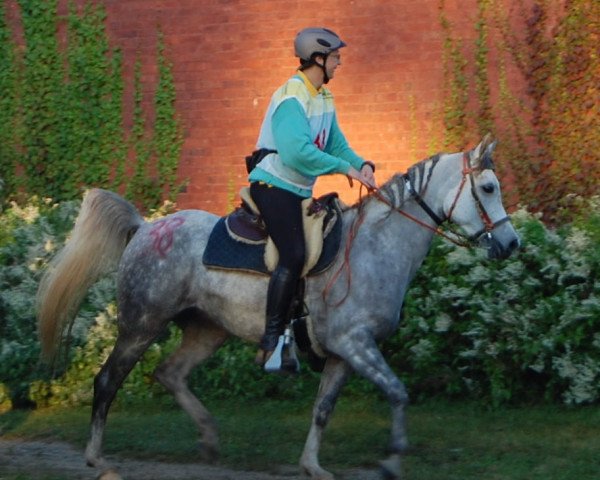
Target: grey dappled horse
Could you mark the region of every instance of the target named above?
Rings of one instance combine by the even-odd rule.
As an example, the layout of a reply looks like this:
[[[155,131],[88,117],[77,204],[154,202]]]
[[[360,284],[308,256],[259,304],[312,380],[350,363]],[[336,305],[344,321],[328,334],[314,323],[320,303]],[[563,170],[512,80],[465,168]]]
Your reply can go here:
[[[213,457],[218,453],[218,435],[213,417],[188,388],[186,379],[191,369],[214,353],[231,334],[257,343],[263,331],[268,276],[206,268],[201,261],[208,236],[219,217],[207,212],[194,210],[181,211],[150,223],[145,222],[133,206],[115,193],[94,189],[86,195],[69,242],[53,261],[41,282],[38,301],[40,335],[44,354],[51,357],[89,286],[102,274],[118,266],[118,336],[114,349],[95,379],[91,434],[86,450],[86,460],[92,467],[107,468],[101,452],[107,412],[122,382],[147,348],[171,321],[177,320],[184,333],[180,347],[156,369],[155,375],[197,424],[206,456]],[[400,478],[400,457],[407,447],[405,413],[408,397],[405,387],[383,358],[376,343],[392,335],[398,326],[403,299],[410,282],[428,252],[438,222],[448,221],[459,226],[470,241],[487,247],[491,257],[506,258],[519,244],[519,239],[506,214],[491,157],[495,145],[487,137],[474,150],[462,153],[436,155],[413,166],[406,175],[397,175],[343,213],[344,234],[340,253],[331,269],[307,279],[306,300],[318,345],[328,355],[313,411],[313,418],[299,466],[313,479],[333,479],[333,475],[321,468],[318,457],[321,437],[341,389],[351,372],[356,372],[377,385],[387,397],[392,409],[391,455],[381,463],[386,478]]]

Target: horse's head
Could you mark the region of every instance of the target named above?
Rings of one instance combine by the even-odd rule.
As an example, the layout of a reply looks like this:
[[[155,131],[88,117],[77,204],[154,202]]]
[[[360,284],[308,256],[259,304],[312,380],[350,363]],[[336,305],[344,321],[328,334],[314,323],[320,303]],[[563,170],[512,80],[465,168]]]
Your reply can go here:
[[[496,176],[493,160],[493,153],[497,142],[488,134],[476,148],[462,155],[462,177],[458,185],[451,189],[445,199],[443,208],[446,218],[462,228],[470,240],[488,249],[489,258],[507,258],[520,244],[519,238],[503,206],[499,181]]]

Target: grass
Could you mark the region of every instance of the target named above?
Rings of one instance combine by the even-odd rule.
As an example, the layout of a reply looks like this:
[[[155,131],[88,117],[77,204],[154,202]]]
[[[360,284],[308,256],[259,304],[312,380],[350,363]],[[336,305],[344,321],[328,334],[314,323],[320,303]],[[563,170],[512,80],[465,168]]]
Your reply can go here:
[[[409,434],[411,449],[405,460],[406,480],[572,480],[596,480],[600,468],[600,409],[593,407],[570,408],[555,406],[544,406],[488,410],[473,404],[432,402],[409,407]],[[222,453],[221,463],[234,468],[269,470],[272,465],[297,464],[310,421],[311,401],[300,401],[267,401],[258,403],[230,400],[208,403],[220,425]],[[105,444],[107,452],[132,457],[184,462],[198,462],[196,454],[197,435],[187,416],[177,409],[167,409],[122,407],[110,413]],[[354,467],[374,467],[377,461],[384,457],[389,430],[389,409],[386,403],[376,399],[342,398],[324,438],[321,456],[323,466],[337,471]],[[0,417],[0,433],[7,438],[54,439],[67,441],[83,449],[88,434],[89,408],[8,412]],[[7,480],[29,480],[18,476]]]

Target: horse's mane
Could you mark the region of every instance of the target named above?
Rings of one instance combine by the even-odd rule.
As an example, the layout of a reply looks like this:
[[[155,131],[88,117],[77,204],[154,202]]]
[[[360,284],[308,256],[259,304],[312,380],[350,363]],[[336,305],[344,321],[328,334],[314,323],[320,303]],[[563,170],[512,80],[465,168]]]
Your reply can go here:
[[[359,208],[369,200],[374,197],[382,195],[390,201],[396,208],[401,207],[405,200],[405,190],[406,184],[405,179],[408,178],[417,192],[424,192],[426,189],[432,174],[434,168],[444,153],[437,153],[410,166],[406,173],[396,173],[390,179],[380,186],[377,193],[372,192],[362,197],[349,208]]]

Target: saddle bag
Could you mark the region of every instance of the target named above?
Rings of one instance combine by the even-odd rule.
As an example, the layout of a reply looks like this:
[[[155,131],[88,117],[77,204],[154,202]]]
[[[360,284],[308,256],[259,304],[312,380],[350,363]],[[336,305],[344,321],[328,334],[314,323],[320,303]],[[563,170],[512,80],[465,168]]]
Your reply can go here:
[[[253,151],[251,155],[245,157],[247,172],[250,173],[263,158],[269,154],[273,153],[277,153],[277,150],[275,150],[264,148],[262,148],[257,150]]]

